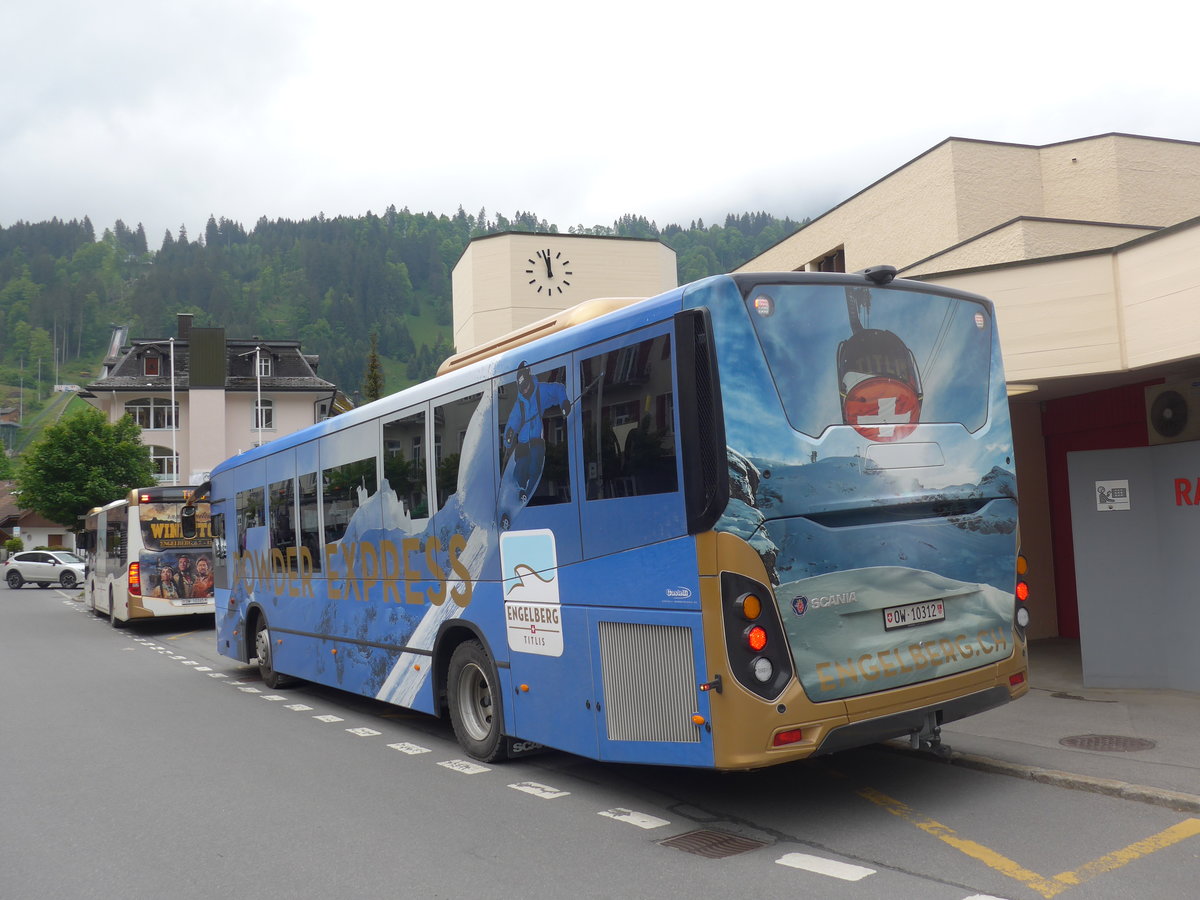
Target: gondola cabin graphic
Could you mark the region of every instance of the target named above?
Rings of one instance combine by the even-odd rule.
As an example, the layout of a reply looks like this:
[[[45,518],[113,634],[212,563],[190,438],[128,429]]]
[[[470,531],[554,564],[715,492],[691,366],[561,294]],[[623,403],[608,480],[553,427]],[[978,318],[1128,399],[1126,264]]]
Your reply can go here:
[[[864,327],[864,319],[870,320],[870,290],[863,288],[848,288],[846,301],[852,333],[850,338],[840,342],[837,353],[838,379],[844,423],[851,426],[864,437],[872,441],[887,442],[900,440],[912,434],[920,420],[923,393],[919,371],[914,356],[906,344],[894,332]]]

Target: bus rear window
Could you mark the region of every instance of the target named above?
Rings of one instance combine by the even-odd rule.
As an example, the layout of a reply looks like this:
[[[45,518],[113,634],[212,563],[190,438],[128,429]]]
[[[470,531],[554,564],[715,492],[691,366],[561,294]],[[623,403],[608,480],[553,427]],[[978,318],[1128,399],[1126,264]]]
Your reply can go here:
[[[971,300],[904,290],[848,285],[786,285],[755,285],[746,298],[746,304],[775,385],[792,427],[816,438],[832,425],[850,425],[871,441],[902,440],[921,423],[958,423],[973,433],[987,421],[993,321],[987,307]]]
[[[211,538],[210,504],[206,503],[196,503],[195,526],[196,530],[194,536],[185,538],[182,521],[182,510],[184,505],[183,501],[158,501],[141,504],[138,508],[144,548],[148,550],[165,550],[186,547],[207,546]]]

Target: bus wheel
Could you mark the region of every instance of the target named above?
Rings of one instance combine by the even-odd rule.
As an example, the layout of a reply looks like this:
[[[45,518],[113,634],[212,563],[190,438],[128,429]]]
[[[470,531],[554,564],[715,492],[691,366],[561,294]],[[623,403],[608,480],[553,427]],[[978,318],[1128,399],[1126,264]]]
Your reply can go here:
[[[276,671],[273,666],[272,646],[269,629],[265,619],[260,619],[255,636],[255,653],[258,663],[258,667],[263,683],[271,689],[277,689],[287,684],[289,679]]]
[[[127,623],[120,620],[116,617],[115,613],[113,597],[110,589],[109,597],[108,612],[109,620],[111,627],[118,629],[126,627]]]
[[[460,644],[451,655],[448,673],[448,703],[451,720],[457,740],[471,756],[483,762],[492,762],[505,758],[507,746],[502,736],[503,720],[498,674],[493,660],[480,642],[472,640]]]

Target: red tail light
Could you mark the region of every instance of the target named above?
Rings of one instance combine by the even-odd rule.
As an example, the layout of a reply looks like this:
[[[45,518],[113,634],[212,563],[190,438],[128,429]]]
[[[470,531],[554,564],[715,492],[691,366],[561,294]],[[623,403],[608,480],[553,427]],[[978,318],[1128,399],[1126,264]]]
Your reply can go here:
[[[128,589],[130,594],[135,595],[141,595],[140,569],[140,563],[134,562],[129,564],[128,577]]]
[[[758,652],[764,649],[767,643],[767,633],[765,629],[756,625],[747,630],[746,635],[747,644],[753,652]]]
[[[794,729],[777,733],[774,737],[773,742],[773,746],[784,746],[802,741],[802,731],[799,729]]]

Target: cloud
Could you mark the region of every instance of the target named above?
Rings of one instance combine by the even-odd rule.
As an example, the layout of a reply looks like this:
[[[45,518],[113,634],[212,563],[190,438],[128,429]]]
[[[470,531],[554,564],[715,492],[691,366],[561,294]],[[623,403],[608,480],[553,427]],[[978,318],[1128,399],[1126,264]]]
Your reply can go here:
[[[611,2],[591,7],[547,2],[411,4],[367,0],[115,1],[45,0],[37,4],[8,4],[0,13],[0,52],[21,88],[0,92],[0,222],[90,216],[97,227],[144,222],[153,247],[166,229],[200,233],[210,212],[251,226],[259,218],[356,215],[394,205],[438,212],[530,210],[560,226],[605,224],[628,212],[664,223],[759,209],[797,219],[817,215],[949,136],[1041,144],[1115,130],[1200,141],[1196,85],[1185,28],[1165,28],[1152,0],[1135,17],[1108,3],[1079,8],[1017,2],[999,8],[937,2],[905,6],[852,0],[822,14],[802,4],[748,0],[733,7],[703,2]]]

